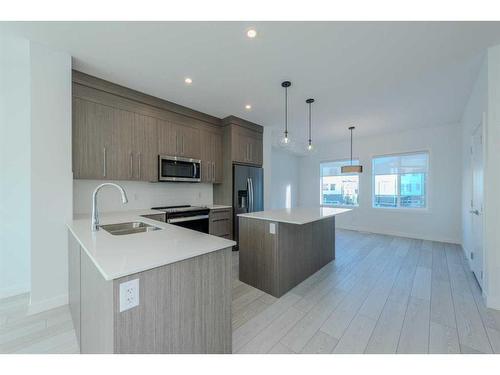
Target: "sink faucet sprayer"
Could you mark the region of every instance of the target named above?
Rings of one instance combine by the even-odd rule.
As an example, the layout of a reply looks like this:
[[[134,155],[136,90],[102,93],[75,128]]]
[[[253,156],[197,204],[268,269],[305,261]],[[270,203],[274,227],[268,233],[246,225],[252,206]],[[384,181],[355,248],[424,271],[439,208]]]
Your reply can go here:
[[[94,233],[99,230],[99,217],[97,207],[97,194],[100,189],[105,186],[113,186],[117,188],[121,193],[122,203],[125,204],[129,201],[128,200],[125,190],[120,185],[113,183],[107,183],[109,182],[98,185],[93,193],[92,198],[92,218],[91,229]]]

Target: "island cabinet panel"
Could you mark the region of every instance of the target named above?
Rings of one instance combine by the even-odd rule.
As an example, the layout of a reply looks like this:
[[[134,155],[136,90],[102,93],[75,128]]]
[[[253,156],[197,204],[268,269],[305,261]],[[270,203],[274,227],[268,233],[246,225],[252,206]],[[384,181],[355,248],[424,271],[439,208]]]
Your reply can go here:
[[[69,307],[78,344],[80,346],[81,319],[80,288],[81,290],[80,281],[81,253],[79,244],[70,232],[68,232],[68,299]]]
[[[80,288],[80,312],[81,318],[80,349],[81,353],[91,354],[98,353],[114,353],[113,297],[113,286],[111,282],[105,280],[92,261],[84,251],[81,251]]]
[[[240,280],[276,297],[280,297],[298,284],[330,262],[335,259],[335,221],[334,217],[327,218],[302,225],[240,217],[239,248],[239,272]],[[270,225],[275,226],[272,231]]]
[[[231,325],[231,249],[229,248],[114,280],[114,336],[116,353],[231,353],[232,330]],[[139,278],[140,290],[140,305],[124,312],[119,312],[119,286],[121,282]]]
[[[291,289],[330,262],[335,259],[334,222],[334,217],[329,218],[302,225],[283,223],[279,224],[278,248],[279,248],[278,258],[279,270],[279,291],[280,295]]]
[[[246,283],[274,296],[280,296],[279,284],[278,251],[278,238],[277,236],[279,229],[278,223],[274,223],[276,230],[276,234],[271,234],[269,228],[271,222],[245,218],[239,218],[239,277],[242,282]]]

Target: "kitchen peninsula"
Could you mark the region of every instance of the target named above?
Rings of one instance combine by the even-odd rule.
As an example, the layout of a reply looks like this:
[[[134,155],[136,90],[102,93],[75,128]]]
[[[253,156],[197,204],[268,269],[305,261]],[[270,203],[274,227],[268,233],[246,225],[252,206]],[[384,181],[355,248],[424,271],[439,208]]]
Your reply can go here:
[[[235,242],[155,220],[163,212],[152,210],[141,210],[102,215],[99,232],[92,232],[89,218],[73,220],[69,225],[69,303],[81,353],[231,353],[231,249]],[[113,235],[110,231],[119,225],[141,223],[128,231],[144,228],[144,232],[115,231]],[[135,286],[129,287],[128,281],[136,282]]]
[[[239,276],[240,280],[276,297],[280,297],[335,258],[335,216],[351,210],[325,207],[314,208],[295,208],[239,214]]]

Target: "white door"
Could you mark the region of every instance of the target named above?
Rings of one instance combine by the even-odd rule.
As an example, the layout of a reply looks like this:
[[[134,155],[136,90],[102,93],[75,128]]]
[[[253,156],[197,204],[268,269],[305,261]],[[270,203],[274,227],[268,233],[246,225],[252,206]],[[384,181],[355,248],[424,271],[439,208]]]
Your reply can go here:
[[[471,210],[470,209],[473,244],[472,253],[470,255],[471,267],[481,287],[483,287],[483,124],[480,124],[474,131],[472,135],[471,161],[472,169],[472,189]]]

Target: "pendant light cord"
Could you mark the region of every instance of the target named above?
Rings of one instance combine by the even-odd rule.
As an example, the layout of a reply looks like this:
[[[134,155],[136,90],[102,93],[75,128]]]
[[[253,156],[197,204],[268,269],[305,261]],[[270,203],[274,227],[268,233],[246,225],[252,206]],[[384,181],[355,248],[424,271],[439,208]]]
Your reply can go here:
[[[353,158],[352,159],[353,154],[352,149],[353,151],[353,136],[352,131],[353,133],[353,128],[350,128],[351,135],[350,146],[350,163],[352,167],[352,160]]]
[[[287,124],[288,116],[288,107],[287,103],[288,103],[287,97],[287,93],[288,87],[285,87],[285,136],[287,136],[288,132]]]
[[[313,103],[309,102],[308,105],[309,103],[309,144],[311,144],[311,104]]]

